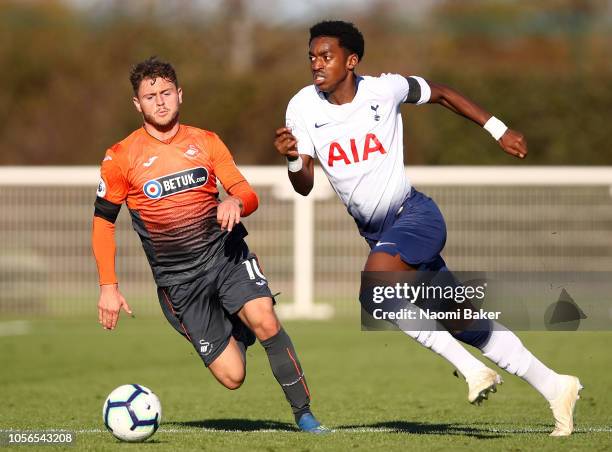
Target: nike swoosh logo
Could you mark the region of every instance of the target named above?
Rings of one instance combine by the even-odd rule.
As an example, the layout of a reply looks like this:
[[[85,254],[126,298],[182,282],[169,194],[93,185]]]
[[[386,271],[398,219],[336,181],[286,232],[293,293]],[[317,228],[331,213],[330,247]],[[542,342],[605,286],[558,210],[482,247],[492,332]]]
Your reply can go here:
[[[330,123],[331,122],[327,122],[325,123],[320,124],[316,123],[314,124],[315,128],[319,128],[324,126]]]
[[[395,243],[391,242],[379,242],[381,241],[377,242],[376,246],[391,245],[396,245]]]
[[[146,167],[150,167],[153,163],[158,157],[159,156],[152,156],[147,162],[143,163],[143,166]]]

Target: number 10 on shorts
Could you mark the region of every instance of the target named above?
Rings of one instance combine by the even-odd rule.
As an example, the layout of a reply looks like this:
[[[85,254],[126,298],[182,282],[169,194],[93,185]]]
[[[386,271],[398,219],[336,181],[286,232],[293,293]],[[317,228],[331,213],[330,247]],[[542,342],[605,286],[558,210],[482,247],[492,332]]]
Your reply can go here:
[[[267,280],[266,278],[261,271],[258,266],[257,259],[253,258],[249,260],[245,260],[243,263],[245,266],[248,273],[250,279],[252,280],[256,279],[256,276],[262,279]]]

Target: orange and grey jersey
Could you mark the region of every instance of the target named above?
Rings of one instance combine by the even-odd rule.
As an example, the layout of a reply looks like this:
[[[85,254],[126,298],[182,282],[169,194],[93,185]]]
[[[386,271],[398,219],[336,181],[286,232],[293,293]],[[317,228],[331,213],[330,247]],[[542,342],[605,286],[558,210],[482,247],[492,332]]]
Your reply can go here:
[[[158,286],[169,286],[190,281],[205,273],[214,264],[229,234],[217,224],[216,213],[219,202],[217,178],[229,194],[242,200],[242,217],[257,209],[257,197],[236,166],[228,149],[216,134],[193,127],[181,125],[176,135],[167,142],[158,141],[143,128],[138,129],[122,141],[108,149],[101,166],[101,179],[98,187],[94,218],[94,250],[97,240],[104,240],[105,233],[96,234],[96,221],[100,231],[113,225],[122,203],[126,203],[131,214],[133,227],[140,237]],[[114,282],[114,262],[99,262],[111,258],[97,256],[101,284]],[[244,237],[248,233],[240,223],[231,232],[232,236]],[[112,268],[112,276],[103,275],[106,264]],[[104,247],[98,243],[97,249]]]

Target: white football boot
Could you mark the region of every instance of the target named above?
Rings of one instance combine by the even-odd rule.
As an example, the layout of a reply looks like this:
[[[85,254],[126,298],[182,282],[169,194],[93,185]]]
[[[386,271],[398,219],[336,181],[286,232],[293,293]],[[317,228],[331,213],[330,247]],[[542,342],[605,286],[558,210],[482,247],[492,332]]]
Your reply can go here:
[[[497,392],[497,386],[503,383],[501,376],[491,369],[485,367],[465,377],[468,387],[469,392],[468,395],[468,401],[472,404],[481,404],[483,400],[488,399],[488,394]]]
[[[576,402],[580,397],[579,392],[583,387],[577,377],[568,375],[560,375],[559,385],[563,387],[557,398],[550,402],[550,406],[555,420],[555,428],[549,436],[567,436],[571,434],[574,428],[573,421],[573,415]]]

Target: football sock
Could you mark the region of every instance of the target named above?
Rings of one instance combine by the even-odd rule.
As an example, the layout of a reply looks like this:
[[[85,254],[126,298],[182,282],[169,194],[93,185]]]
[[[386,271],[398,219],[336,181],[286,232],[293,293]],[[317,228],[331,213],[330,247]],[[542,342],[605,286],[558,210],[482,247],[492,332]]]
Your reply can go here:
[[[415,317],[398,318],[387,320],[425,347],[430,349],[450,362],[466,379],[470,375],[487,367],[465,349],[446,329],[439,321],[431,319],[424,319],[417,315],[418,323],[414,322]],[[364,311],[372,317],[375,309],[379,309],[385,312],[396,312],[399,308],[414,312],[421,311],[420,307],[405,300],[391,297],[383,300],[376,300],[373,293],[375,286],[370,281],[368,285],[363,283],[360,294],[360,302]],[[414,328],[420,328],[416,332]]]
[[[282,327],[277,334],[261,342],[267,354],[273,374],[283,390],[287,399],[291,406],[294,415],[297,422],[302,415],[310,411],[310,395],[301,366],[291,340]]]
[[[440,355],[452,364],[465,378],[469,375],[481,369],[486,368],[486,366],[465,349],[445,328],[439,321],[431,319],[422,319],[416,323],[408,318],[402,319],[387,320],[406,334],[414,339],[422,345]],[[376,306],[384,312],[391,312],[401,308],[415,312],[419,312],[421,308],[411,303],[395,298],[389,298],[380,302],[374,302],[373,288],[371,284],[361,288],[360,302],[364,311],[372,316]],[[417,331],[413,331],[414,327],[421,328]]]
[[[498,323],[494,323],[493,330],[488,341],[480,348],[484,356],[491,360],[500,367],[510,373],[518,376],[526,381],[545,397],[549,401],[553,400],[559,395],[558,380],[559,375],[533,356],[531,352],[525,348],[521,341],[514,333]]]
[[[455,339],[451,335],[448,331],[443,330],[441,331],[404,331],[404,333],[411,337],[421,344],[443,357],[448,361],[465,377],[470,374],[487,367],[472,355]]]

